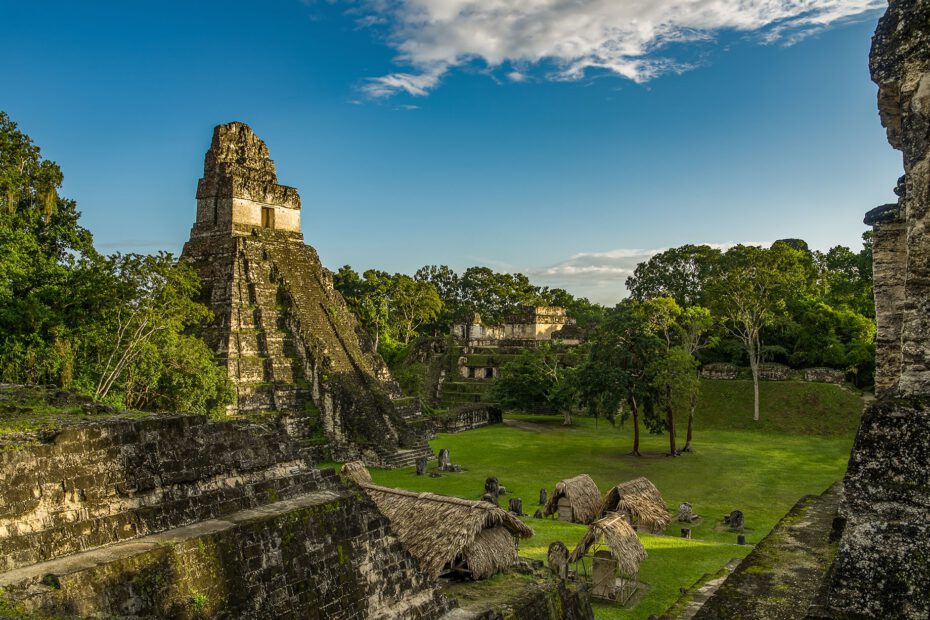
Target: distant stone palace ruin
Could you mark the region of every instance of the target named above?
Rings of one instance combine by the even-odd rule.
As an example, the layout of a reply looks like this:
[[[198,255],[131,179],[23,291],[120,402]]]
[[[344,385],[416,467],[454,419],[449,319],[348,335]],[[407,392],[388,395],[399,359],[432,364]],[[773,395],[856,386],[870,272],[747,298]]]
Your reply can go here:
[[[423,437],[412,429],[420,410],[415,400],[403,399],[387,368],[332,283],[331,274],[321,264],[315,249],[304,244],[300,226],[301,201],[297,189],[279,184],[266,145],[244,124],[236,122],[217,126],[205,157],[203,178],[198,182],[196,220],[182,254],[195,268],[203,281],[202,297],[214,312],[214,320],[203,336],[225,366],[236,388],[237,400],[230,413],[279,412],[286,415],[290,431],[313,442],[325,438],[333,457],[342,460],[360,458],[373,465],[398,466],[413,464],[418,457],[432,455]]]
[[[545,342],[550,342],[573,346],[580,343],[580,333],[573,318],[568,317],[564,308],[556,306],[538,306],[528,305],[522,307],[519,312],[508,316],[502,325],[485,325],[479,313],[472,314],[465,322],[453,325],[451,335],[458,345],[457,370],[460,379],[491,380],[500,376],[501,365],[515,358],[521,350],[534,348]],[[485,388],[478,388],[478,392],[483,392]]]
[[[568,317],[564,308],[556,306],[538,306],[528,305],[522,307],[519,313],[508,316],[502,325],[497,326],[484,324],[480,314],[474,313],[464,322],[453,326],[452,335],[467,346],[476,347],[531,347],[543,341],[560,341],[565,344],[578,344],[579,338],[574,319]]]

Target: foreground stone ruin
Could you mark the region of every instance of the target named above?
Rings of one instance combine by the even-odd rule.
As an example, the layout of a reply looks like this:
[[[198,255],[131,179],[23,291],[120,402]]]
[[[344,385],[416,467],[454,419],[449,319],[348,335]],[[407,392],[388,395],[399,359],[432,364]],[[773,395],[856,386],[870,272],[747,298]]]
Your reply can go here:
[[[330,272],[323,268],[315,249],[304,244],[300,228],[300,199],[296,189],[278,184],[274,164],[264,143],[243,123],[216,126],[197,192],[197,217],[182,255],[194,265],[203,282],[202,298],[213,310],[215,319],[204,336],[226,367],[237,389],[236,413],[281,412],[290,418],[289,431],[313,444],[326,443],[330,449],[319,456],[343,461],[361,458],[368,464],[395,467],[413,464],[418,457],[432,455],[421,432],[415,430],[420,417],[417,402],[402,397],[388,370],[333,285]]]
[[[224,614],[240,618],[294,617],[387,618],[436,618],[453,606],[419,570],[417,564],[392,533],[387,520],[367,498],[342,483],[333,470],[316,470],[279,428],[233,422],[211,423],[201,416],[151,416],[141,419],[116,419],[67,427],[58,434],[26,446],[0,450],[0,584],[5,602],[24,614],[88,617],[214,617]]]
[[[239,420],[212,422],[201,416],[165,414],[113,414],[94,422],[67,422],[57,431],[22,433],[0,446],[0,618],[202,618],[477,619],[512,618],[518,620],[594,618],[586,591],[547,576],[536,563],[521,562],[487,586],[433,579],[397,536],[389,520],[357,485],[345,482],[331,469],[315,469],[303,450],[276,422],[257,424]]]
[[[870,617],[928,618],[930,610],[930,524],[926,517],[930,503],[930,226],[930,3],[925,0],[892,0],[874,35],[870,62],[872,78],[879,87],[879,111],[891,145],[902,152],[905,174],[898,184],[899,203],[871,211],[865,222],[875,227],[875,294],[877,313],[876,362],[876,400],[865,411],[844,481],[846,497],[840,513],[846,524],[821,606],[812,615],[831,618]]]

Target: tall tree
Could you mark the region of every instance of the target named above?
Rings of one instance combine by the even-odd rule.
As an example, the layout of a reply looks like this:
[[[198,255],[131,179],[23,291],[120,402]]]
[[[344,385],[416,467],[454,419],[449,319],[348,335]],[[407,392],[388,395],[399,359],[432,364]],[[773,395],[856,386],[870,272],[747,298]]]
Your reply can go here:
[[[701,385],[698,374],[698,370],[696,357],[699,351],[716,343],[717,338],[708,336],[714,322],[709,309],[701,306],[692,306],[683,310],[678,319],[681,341],[681,347],[691,358],[694,363],[693,375],[694,381],[680,384],[688,393],[688,417],[686,437],[686,443],[683,452],[690,452],[692,449],[694,418]]]
[[[653,375],[653,383],[658,395],[658,400],[665,412],[665,422],[669,437],[669,456],[678,456],[675,426],[675,411],[685,409],[691,405],[694,395],[699,392],[699,379],[697,373],[697,361],[683,346],[672,346],[657,359]],[[689,417],[689,434],[688,444],[690,448],[691,425]]]
[[[663,348],[663,340],[657,336],[654,327],[642,304],[634,299],[626,299],[608,312],[605,320],[594,333],[588,348],[587,356],[577,370],[576,382],[579,402],[594,416],[604,415],[613,424],[618,417],[622,424],[628,416],[632,417],[634,435],[631,455],[640,456],[640,427],[643,415],[651,416],[654,412],[655,391],[651,375]]]
[[[416,280],[403,274],[394,274],[389,291],[390,299],[390,305],[399,325],[399,332],[405,345],[418,334],[420,327],[439,316],[443,305],[435,286],[429,282]]]
[[[762,330],[773,321],[777,313],[784,311],[786,296],[805,291],[809,284],[808,258],[802,250],[798,250],[785,243],[777,243],[768,249],[752,246],[737,245],[730,249],[721,257],[720,264],[708,287],[708,297],[716,314],[721,317],[727,330],[741,342],[748,358],[753,380],[754,396],[753,420],[759,421],[759,372],[762,359]]]

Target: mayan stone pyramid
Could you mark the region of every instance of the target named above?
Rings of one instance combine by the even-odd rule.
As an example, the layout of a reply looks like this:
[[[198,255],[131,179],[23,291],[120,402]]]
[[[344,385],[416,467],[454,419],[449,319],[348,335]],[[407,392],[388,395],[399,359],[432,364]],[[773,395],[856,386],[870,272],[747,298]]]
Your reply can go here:
[[[423,436],[414,430],[420,418],[417,402],[402,397],[387,368],[333,286],[331,273],[322,267],[317,251],[304,243],[300,228],[300,198],[295,188],[280,185],[266,145],[246,124],[237,122],[216,126],[198,186],[196,220],[182,254],[195,267],[202,279],[202,298],[214,311],[214,321],[203,336],[227,368],[239,396],[230,413],[280,412],[290,432],[314,444],[325,444],[333,459],[360,458],[373,465],[402,466],[431,454]]]

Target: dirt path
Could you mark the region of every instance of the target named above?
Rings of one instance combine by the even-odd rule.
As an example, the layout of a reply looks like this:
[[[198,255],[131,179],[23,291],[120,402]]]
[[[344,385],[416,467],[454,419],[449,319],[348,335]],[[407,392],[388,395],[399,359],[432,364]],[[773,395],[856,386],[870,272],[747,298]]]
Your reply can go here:
[[[539,432],[549,430],[549,427],[526,421],[513,419],[504,419],[503,424],[510,427],[533,432]]]

